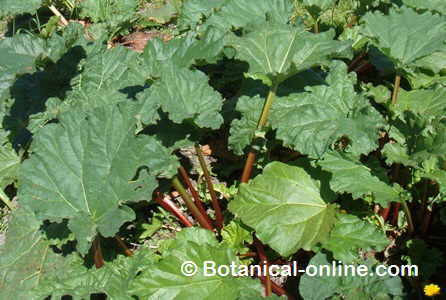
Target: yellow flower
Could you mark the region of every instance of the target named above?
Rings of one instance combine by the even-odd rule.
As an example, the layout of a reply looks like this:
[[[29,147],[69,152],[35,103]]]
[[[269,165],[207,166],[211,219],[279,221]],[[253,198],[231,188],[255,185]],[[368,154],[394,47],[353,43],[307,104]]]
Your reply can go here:
[[[441,290],[439,286],[435,284],[429,284],[424,287],[424,293],[425,295],[430,297],[434,296],[439,295]]]

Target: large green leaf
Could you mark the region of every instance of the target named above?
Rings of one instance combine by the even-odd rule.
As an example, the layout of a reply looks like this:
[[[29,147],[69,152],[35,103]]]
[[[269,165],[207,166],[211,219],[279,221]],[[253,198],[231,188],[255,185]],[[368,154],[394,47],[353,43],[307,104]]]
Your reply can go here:
[[[136,11],[138,5],[138,1],[134,0],[85,0],[80,3],[79,9],[80,9],[80,17],[86,17],[90,18],[94,22],[108,22],[113,24],[117,24],[118,22],[126,20],[133,16]]]
[[[287,0],[228,0],[224,6],[217,13],[213,14],[205,24],[217,27],[225,31],[232,29],[236,29],[244,27],[250,24],[259,23],[263,23],[266,21],[271,21],[276,23],[285,24],[289,21],[292,15],[293,7],[292,3]]]
[[[172,64],[166,64],[162,69],[162,78],[156,81],[148,92],[148,99],[145,100],[151,102],[158,102],[164,112],[168,113],[171,120],[177,123],[181,123],[184,119],[191,119],[200,127],[206,127],[215,129],[219,128],[223,121],[222,116],[218,113],[221,109],[223,100],[219,93],[209,86],[208,77],[203,73],[197,70],[193,71],[185,68],[180,68]]]
[[[76,111],[63,115],[60,119],[60,124],[49,125],[38,132],[33,143],[31,158],[21,166],[19,196],[21,203],[33,209],[39,219],[59,220],[63,218],[69,219],[69,226],[78,241],[78,250],[85,255],[91,241],[98,231],[105,236],[113,236],[122,224],[134,218],[133,210],[121,204],[130,201],[137,201],[151,198],[151,194],[157,183],[153,176],[161,174],[173,175],[177,166],[174,159],[170,157],[169,151],[152,137],[135,137],[135,117],[140,105],[134,104],[123,105],[102,107],[88,114]],[[149,171],[142,169],[137,173],[138,167],[148,167]]]
[[[446,39],[446,20],[444,17],[427,12],[419,14],[410,8],[404,7],[400,9],[391,9],[388,15],[384,15],[380,12],[368,13],[363,17],[364,23],[363,33],[371,38],[376,46],[387,56],[389,57],[398,68],[403,69],[411,66],[416,60],[429,55],[444,48],[444,42]]]
[[[372,250],[381,251],[390,243],[384,232],[380,231],[373,224],[361,220],[357,217],[353,215],[342,214],[338,214],[335,226],[330,233],[329,240],[323,243],[323,248],[331,251],[335,259],[343,262],[344,263],[351,263],[358,260],[359,249],[366,251]]]
[[[347,67],[343,62],[336,61],[331,64],[331,71],[326,80],[328,85],[308,87],[305,93],[293,94],[287,97],[277,99],[272,109],[270,120],[271,126],[277,130],[277,136],[287,146],[312,157],[318,158],[328,151],[333,144],[345,136],[348,140],[352,151],[355,155],[367,154],[375,149],[378,145],[379,129],[384,126],[384,121],[380,114],[373,108],[365,97],[356,93],[354,87],[357,78],[352,74],[347,74]]]
[[[200,300],[204,299],[208,300],[213,299],[217,300],[234,299],[238,299],[242,292],[249,290],[256,292],[259,299],[261,290],[260,282],[247,277],[241,277],[223,276],[217,275],[213,276],[205,275],[203,267],[206,262],[214,262],[217,266],[235,264],[240,264],[239,260],[236,255],[235,250],[218,244],[215,237],[209,232],[201,233],[204,229],[191,228],[184,230],[178,234],[176,239],[170,246],[159,262],[146,269],[134,282],[133,287],[130,292],[142,299],[183,299]],[[181,268],[184,262],[193,262],[197,267],[197,272],[191,276],[186,276],[181,273]],[[200,236],[205,238],[200,239],[193,236]]]
[[[330,31],[318,34],[309,33],[302,27],[294,27],[287,25],[272,23],[266,23],[251,27],[247,34],[240,37],[233,35],[228,44],[237,50],[236,57],[241,60],[248,62],[249,66],[248,74],[254,78],[261,79],[270,86],[273,82],[277,84],[293,75],[304,70],[315,66],[327,64],[332,57],[346,56],[350,56],[350,43],[337,41],[333,40],[336,32]]]
[[[428,1],[418,0],[403,0],[403,3],[408,6],[419,9],[426,9],[439,12],[443,14],[446,14],[446,4],[444,1],[440,0],[432,0]]]
[[[209,17],[215,9],[222,7],[227,2],[231,0],[188,0],[183,3],[181,11],[178,19],[178,23],[180,28],[193,28],[202,21],[202,17]]]
[[[35,294],[42,298],[50,296],[57,300],[65,295],[69,295],[75,299],[90,299],[91,295],[103,293],[111,300],[134,299],[129,290],[135,278],[144,270],[150,267],[156,260],[152,252],[148,249],[141,248],[131,257],[120,256],[111,262],[106,262],[102,268],[98,269],[89,269],[84,266],[81,259],[72,260],[70,264],[66,264],[63,274],[48,274],[46,278],[41,282],[35,291]]]
[[[11,38],[6,38],[0,41],[0,99],[5,96],[5,94],[12,85],[17,75],[28,73],[31,73],[36,70],[35,62],[45,52],[45,48],[43,40],[26,35],[16,35]]]
[[[147,77],[159,78],[162,74],[162,67],[166,64],[172,64],[179,67],[185,67],[187,68],[201,60],[208,61],[214,61],[224,47],[224,33],[214,28],[209,28],[197,39],[197,33],[190,32],[184,37],[173,39],[167,42],[165,42],[158,38],[152,39],[146,46],[142,57],[144,65],[142,68],[147,72]]]
[[[311,276],[306,274],[301,278],[299,286],[299,292],[304,300],[344,299],[359,300],[394,299],[401,299],[403,295],[403,286],[400,277],[392,277],[388,275],[384,276],[376,276],[376,269],[377,263],[372,261],[364,261],[360,264],[367,266],[368,272],[367,276],[354,276],[350,273],[344,276],[332,276],[322,275]],[[328,260],[327,256],[322,253],[318,253],[310,260],[309,265],[315,266],[319,270],[321,266],[332,266],[332,262]]]
[[[0,299],[37,299],[34,290],[45,277],[50,274],[56,277],[61,271],[64,272],[65,264],[65,258],[54,253],[51,248],[49,243],[40,230],[40,222],[31,211],[23,208],[18,208],[12,215],[6,238],[6,243],[0,247]]]
[[[42,4],[42,0],[0,0],[0,18],[8,17],[26,13],[34,13]]]
[[[15,152],[9,144],[1,146],[0,147],[0,189],[4,189],[8,185],[16,181],[18,172],[19,166],[21,162],[20,156]]]
[[[372,170],[351,155],[338,153],[339,152],[328,152],[319,163],[323,169],[332,173],[332,178],[330,181],[330,187],[335,191],[341,193],[351,193],[354,199],[361,198],[371,197],[371,200],[385,207],[392,201],[397,202],[401,202],[401,196],[402,188],[395,184],[393,186],[383,181],[372,173]]]
[[[248,184],[242,184],[236,197],[229,205],[229,209],[245,223],[256,230],[256,234],[262,242],[266,243],[283,256],[291,255],[301,248],[308,250],[314,245],[325,240],[334,222],[334,207],[324,201],[325,196],[320,192],[320,184],[309,176],[302,168],[291,166],[278,162],[274,162],[267,165],[262,174],[258,176]]]
[[[255,134],[257,127],[257,123],[262,111],[264,100],[257,95],[257,96],[251,98],[246,96],[239,98],[236,105],[236,110],[241,113],[242,116],[241,119],[236,119],[232,121],[230,131],[230,136],[228,140],[229,146],[237,155],[242,155],[244,148],[250,144]]]
[[[446,95],[446,88],[438,87],[434,89],[405,91],[401,88],[400,92],[397,105],[393,109],[400,113],[405,113],[403,112],[408,111],[421,115],[427,119],[440,117],[444,118],[446,110],[446,103],[445,99]]]

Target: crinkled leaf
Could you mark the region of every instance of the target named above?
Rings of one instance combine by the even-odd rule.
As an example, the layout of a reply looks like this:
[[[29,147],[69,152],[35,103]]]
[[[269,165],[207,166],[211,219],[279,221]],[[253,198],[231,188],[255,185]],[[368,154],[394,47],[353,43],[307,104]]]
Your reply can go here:
[[[148,199],[157,184],[154,178],[147,182],[146,176],[152,176],[161,174],[172,175],[177,166],[175,161],[156,139],[149,137],[138,137],[134,136],[135,126],[135,116],[139,109],[139,105],[123,105],[102,107],[89,114],[76,111],[62,116],[59,124],[48,125],[38,132],[33,143],[31,158],[24,163],[21,170],[19,196],[23,204],[33,209],[39,219],[59,220],[63,218],[69,219],[69,226],[78,240],[78,251],[85,253],[94,235],[99,231],[105,236],[112,236],[125,221],[131,221],[134,217],[133,211],[127,207],[120,205],[126,202]],[[138,167],[149,167],[150,175],[143,169],[137,172]]]
[[[238,155],[242,155],[245,147],[250,144],[255,134],[259,117],[263,108],[264,100],[258,95],[252,98],[245,96],[241,97],[237,102],[236,106],[236,110],[241,113],[241,119],[236,119],[232,121],[230,131],[230,136],[228,141],[230,149],[234,150],[234,153]]]
[[[21,14],[28,13],[34,13],[42,4],[42,0],[0,0],[0,18],[2,18]]]
[[[365,300],[388,299],[401,299],[399,297],[403,296],[403,286],[400,277],[392,277],[388,275],[384,276],[377,276],[375,269],[378,263],[371,261],[364,261],[360,264],[367,266],[369,275],[373,272],[373,276],[352,276],[351,273],[345,276],[322,276],[318,275],[314,276],[310,276],[306,274],[301,278],[299,286],[299,292],[304,300],[315,300],[334,299],[336,295],[344,299],[358,299]],[[328,265],[331,269],[332,263],[324,253],[317,253],[308,264],[314,266],[319,270],[320,266]]]
[[[213,10],[219,8],[231,0],[188,0],[184,2],[181,10],[180,15],[178,19],[178,23],[180,28],[193,28],[201,21],[203,17],[208,17],[212,14]]]
[[[252,233],[248,228],[238,221],[232,221],[222,229],[221,233],[222,239],[222,243],[232,249],[236,250],[240,253],[244,253],[248,250],[247,245],[252,244],[253,240]]]
[[[285,24],[290,20],[293,10],[293,6],[291,2],[287,0],[228,0],[225,5],[221,7],[220,11],[211,16],[205,25],[210,25],[222,29],[223,31],[227,31],[233,28],[236,29],[244,27],[250,24],[259,23],[263,23],[266,21],[271,21],[275,23]]]
[[[443,51],[435,52],[428,56],[426,56],[420,59],[415,62],[415,66],[416,66],[420,68],[430,70],[435,73],[438,73],[443,70],[446,69],[446,51],[443,47]]]
[[[21,162],[20,156],[15,152],[9,144],[5,144],[7,145],[0,146],[0,189],[4,189],[8,185],[16,181],[17,177],[18,170]]]
[[[411,111],[413,113],[421,115],[427,119],[440,117],[444,117],[446,110],[446,101],[444,100],[446,96],[446,88],[438,87],[434,89],[418,90],[406,91],[402,89],[400,91],[397,104],[394,108],[397,112]]]
[[[446,14],[446,4],[444,1],[440,0],[432,0],[428,1],[420,0],[403,0],[403,3],[408,6],[419,9],[426,9],[439,12],[443,14]]]
[[[155,82],[149,91],[150,95],[146,101],[153,101],[158,102],[164,112],[168,113],[170,119],[176,123],[180,123],[187,119],[191,119],[200,127],[204,127],[216,129],[222,124],[223,119],[219,112],[222,106],[222,99],[219,93],[209,86],[208,81],[208,77],[203,73],[197,70],[193,71],[185,68],[179,68],[169,63],[168,65],[163,67],[162,78]]]
[[[358,258],[359,249],[366,251],[374,250],[381,251],[389,244],[389,242],[384,232],[380,231],[371,223],[364,221],[353,215],[342,214],[338,214],[335,226],[330,233],[329,240],[323,243],[322,247],[332,252],[335,259],[346,263],[351,263],[357,260]]]
[[[229,209],[246,224],[255,229],[257,235],[261,241],[267,244],[283,256],[291,255],[301,248],[308,250],[314,245],[325,240],[334,222],[334,207],[326,203],[321,195],[319,182],[312,179],[302,168],[291,166],[278,162],[274,162],[267,165],[262,174],[254,178],[250,183],[240,185],[239,193],[234,200],[230,202]]]
[[[331,189],[340,193],[351,193],[354,199],[363,198],[367,196],[371,196],[373,201],[385,207],[391,202],[400,202],[401,200],[400,193],[402,192],[402,188],[397,185],[392,186],[387,183],[382,181],[372,173],[372,170],[351,155],[338,153],[339,152],[330,152],[325,154],[323,158],[319,163],[323,169],[332,173],[332,178],[330,182]]]
[[[203,270],[204,261],[210,261],[215,262],[216,266],[223,265],[229,265],[233,262],[237,264],[239,261],[233,249],[220,245],[216,245],[216,239],[213,237],[214,242],[202,241],[198,239],[191,240],[184,235],[176,238],[175,245],[171,247],[167,253],[163,255],[160,261],[148,268],[135,280],[131,293],[140,298],[149,299],[200,299],[237,299],[244,290],[249,289],[258,291],[259,298],[261,289],[259,281],[244,277],[221,276],[217,275],[213,276],[205,276]],[[188,261],[195,263],[198,267],[195,275],[188,277],[181,273],[181,267],[183,263]],[[188,231],[193,230],[196,235],[196,229],[186,229],[182,231]],[[178,245],[183,245],[179,249]],[[199,229],[201,232],[205,229]]]
[[[279,83],[291,76],[306,69],[320,65],[328,64],[332,57],[350,57],[350,43],[337,41],[333,40],[335,33],[333,30],[319,34],[315,34],[308,32],[302,27],[294,27],[287,25],[269,23],[265,23],[252,28],[253,29],[242,37],[232,36],[228,44],[237,50],[236,58],[245,61],[249,64],[249,75],[257,79],[262,79],[266,84]]]
[[[40,283],[35,293],[41,297],[51,296],[56,299],[65,295],[69,295],[77,299],[89,299],[92,294],[105,293],[109,299],[134,299],[129,291],[134,279],[138,276],[140,272],[151,266],[155,261],[153,254],[147,249],[140,249],[131,257],[120,256],[112,262],[107,262],[101,269],[89,269],[83,266],[82,259],[74,260],[71,264],[66,266],[66,270],[58,276],[50,274]]]
[[[379,129],[384,126],[384,121],[379,112],[372,107],[367,99],[355,92],[354,86],[356,79],[353,74],[347,74],[347,68],[345,64],[340,62],[332,62],[331,71],[327,78],[328,86],[322,86],[308,87],[305,93],[295,94],[277,100],[273,106],[270,121],[271,126],[277,130],[277,138],[283,141],[287,145],[300,152],[316,158],[320,157],[329,150],[331,146],[341,138],[346,137],[351,145],[351,151],[357,155],[362,154],[367,154],[375,149],[378,145]]]
[[[35,64],[37,59],[45,52],[45,48],[43,40],[26,35],[20,35],[20,34],[13,37],[0,40],[0,99],[12,85],[17,75],[28,73],[32,73],[36,68]]]
[[[90,18],[94,22],[107,22],[113,24],[118,24],[118,23],[131,18],[135,12],[138,5],[138,0],[85,0],[80,3],[79,7],[80,11],[80,16],[84,18],[86,17]]]
[[[214,28],[210,28],[202,34],[198,40],[195,33],[190,32],[185,37],[173,39],[165,43],[161,39],[157,38],[151,40],[144,49],[143,57],[144,67],[148,77],[158,77],[162,76],[162,67],[166,64],[171,63],[179,67],[188,67],[200,60],[213,61],[220,53],[224,45],[224,37],[222,32]]]
[[[443,16],[435,15],[429,12],[419,14],[412,9],[403,6],[401,9],[391,9],[388,15],[384,15],[380,12],[367,13],[362,19],[365,21],[363,33],[372,39],[375,45],[386,55],[391,59],[398,68],[407,68],[418,59],[429,55],[444,48],[444,42],[446,39],[446,20]]]
[[[50,274],[57,274],[65,268],[65,258],[54,253],[50,247],[50,243],[45,238],[43,234],[40,230],[40,222],[31,211],[21,207],[14,212],[12,216],[6,238],[6,243],[0,247],[0,299],[36,299],[34,290],[44,278]]]
[[[178,6],[174,0],[168,0],[164,1],[155,1],[151,3],[146,4],[143,10],[138,13],[144,18],[148,20],[160,24],[165,24],[169,22],[178,12],[177,10]]]

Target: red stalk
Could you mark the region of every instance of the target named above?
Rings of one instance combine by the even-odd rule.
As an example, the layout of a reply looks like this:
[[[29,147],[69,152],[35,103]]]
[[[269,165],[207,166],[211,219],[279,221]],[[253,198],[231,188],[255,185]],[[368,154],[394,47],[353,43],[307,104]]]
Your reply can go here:
[[[222,228],[224,223],[224,219],[220,206],[216,193],[214,189],[210,174],[207,168],[207,166],[202,153],[201,149],[199,145],[195,145],[195,149],[202,169],[207,185],[209,192],[211,196],[213,209],[214,209],[216,218],[216,224],[218,229]]]
[[[94,262],[97,269],[101,268],[105,263],[103,257],[100,242],[100,238],[98,235],[93,242],[93,252]]]
[[[272,282],[270,279],[268,268],[268,260],[263,247],[262,243],[256,238],[254,240],[254,244],[257,250],[259,259],[260,261],[259,265],[266,265],[267,270],[266,275],[264,279],[265,293],[266,297],[271,296],[272,290]]]
[[[116,234],[115,238],[118,244],[123,250],[125,255],[127,256],[131,256],[133,255],[133,251],[129,249],[121,238],[117,235]]]
[[[197,207],[200,211],[202,215],[206,218],[208,223],[212,224],[212,222],[207,213],[200,198],[198,193],[194,187],[193,186],[186,170],[181,166],[180,165],[179,172],[187,186],[194,199],[195,203]]]
[[[184,226],[189,227],[193,227],[193,225],[188,219],[174,203],[168,199],[163,199],[161,193],[157,192],[156,193],[155,201],[168,211],[178,218],[178,219]]]

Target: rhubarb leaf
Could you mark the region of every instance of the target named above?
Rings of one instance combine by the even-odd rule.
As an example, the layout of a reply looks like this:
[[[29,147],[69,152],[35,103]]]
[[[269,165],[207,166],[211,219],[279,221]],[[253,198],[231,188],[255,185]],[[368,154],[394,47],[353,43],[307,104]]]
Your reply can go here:
[[[283,141],[285,145],[311,157],[319,158],[330,149],[333,144],[345,136],[348,140],[352,152],[357,155],[366,154],[372,151],[378,146],[379,130],[385,123],[379,112],[372,107],[367,99],[355,92],[356,77],[352,74],[347,74],[347,67],[344,63],[336,61],[331,64],[331,71],[326,80],[329,86],[325,85],[306,88],[306,92],[292,95],[278,99],[272,109],[270,120],[271,126],[277,130],[277,138]]]
[[[222,124],[223,119],[219,112],[222,106],[222,99],[219,93],[209,86],[207,76],[198,70],[192,71],[185,68],[179,68],[170,63],[163,67],[162,78],[155,82],[150,90],[150,97],[147,101],[158,101],[163,111],[169,114],[169,118],[176,123],[180,123],[187,119],[191,119],[200,127],[204,127],[216,129]]]
[[[48,125],[38,132],[33,143],[31,158],[25,161],[20,172],[20,186],[19,195],[21,203],[33,209],[39,219],[56,221],[65,218],[69,219],[69,226],[76,236],[80,253],[85,254],[94,236],[98,231],[105,236],[113,236],[122,224],[134,218],[134,213],[130,208],[121,205],[127,202],[148,199],[157,184],[153,176],[163,174],[169,176],[173,175],[177,167],[175,161],[153,137],[135,137],[135,117],[140,106],[136,104],[116,105],[104,106],[88,114],[76,111],[62,115],[59,124]],[[148,172],[144,169],[137,171],[141,167],[148,168]]]
[[[196,235],[205,229],[183,229],[184,234],[179,235],[159,261],[148,268],[134,281],[133,287],[130,292],[138,297],[142,299],[189,299],[193,300],[210,299],[237,299],[244,290],[255,290],[260,298],[261,289],[260,282],[244,276],[239,277],[227,276],[221,276],[219,274],[205,276],[204,269],[205,262],[210,263],[215,263],[215,267],[225,265],[229,266],[232,262],[239,266],[240,263],[234,249],[228,248],[222,245],[218,245],[215,236],[210,240],[207,238],[203,240],[199,239],[190,240],[188,232],[189,231]],[[191,262],[197,266],[196,273],[191,276],[185,276],[181,271],[181,266],[187,262]],[[212,269],[208,269],[208,274],[211,274]]]
[[[321,194],[319,182],[312,179],[302,168],[291,166],[278,162],[272,162],[265,167],[262,174],[254,178],[250,183],[241,185],[237,196],[229,205],[229,209],[247,225],[255,229],[257,235],[261,241],[267,244],[283,256],[291,255],[300,249],[308,250],[317,243],[322,242],[328,237],[328,233],[334,223],[334,206],[328,204],[324,201],[325,196]]]
[[[228,141],[230,149],[234,151],[234,153],[238,155],[242,155],[244,150],[251,142],[254,137],[256,131],[258,119],[259,119],[264,103],[264,99],[258,96],[252,98],[245,96],[238,99],[236,106],[236,110],[241,113],[241,119],[234,119],[231,124],[230,132],[230,136]]]
[[[34,13],[42,4],[42,0],[0,0],[0,18],[23,14],[26,13]]]
[[[361,261],[361,265],[366,266],[367,270],[366,276],[352,275],[351,271],[346,274],[328,275],[324,270],[324,275],[316,274],[313,276],[306,274],[301,278],[299,286],[299,292],[304,300],[315,300],[334,299],[338,298],[343,299],[362,299],[366,300],[385,299],[400,299],[403,295],[403,285],[400,277],[393,277],[389,275],[381,276],[376,275],[377,262],[372,260]],[[313,269],[320,269],[327,270],[321,266],[328,266],[328,269],[333,270],[331,261],[329,261],[326,255],[322,253],[318,253],[310,260],[309,265],[314,266]],[[344,269],[349,265],[340,265],[338,269]],[[355,267],[358,268],[357,264]]]
[[[30,210],[20,207],[12,214],[11,219],[6,237],[6,243],[0,247],[0,299],[34,299],[35,294],[33,290],[38,286],[40,282],[50,274],[57,274],[65,269],[65,258],[56,254],[52,251],[50,243],[45,238],[40,229],[40,222]]]
[[[444,101],[446,94],[446,88],[438,87],[434,89],[418,90],[406,91],[401,88],[397,104],[393,109],[398,113],[402,114],[407,111],[409,111],[422,116],[427,119],[432,119],[440,117],[444,117],[446,110],[446,101]]]
[[[391,60],[400,69],[404,69],[409,67],[417,60],[431,54],[444,48],[444,42],[446,39],[446,19],[442,16],[436,15],[429,12],[419,14],[412,9],[404,6],[398,10],[392,8],[387,16],[379,12],[368,13],[363,17],[364,25],[363,33],[372,39],[375,46]]]
[[[210,16],[205,25],[209,26],[210,25],[225,31],[232,29],[238,29],[246,26],[249,24],[256,24],[263,23],[266,21],[270,21],[275,23],[284,24],[288,23],[292,15],[293,7],[292,2],[285,0],[229,0],[221,8],[218,12]]]
[[[287,25],[269,23],[265,23],[250,28],[247,34],[240,37],[234,35],[228,43],[236,50],[236,56],[239,60],[246,61],[249,65],[248,75],[256,79],[261,79],[267,85],[278,84],[293,75],[315,66],[328,64],[332,57],[350,57],[350,43],[337,41],[333,40],[335,33],[333,30],[318,34],[309,33],[302,27],[294,27]]]
[[[381,181],[379,177],[375,176],[372,172],[372,170],[351,155],[347,154],[343,154],[336,152],[330,152],[325,154],[322,160],[318,163],[323,169],[332,173],[332,177],[330,181],[330,185],[331,189],[339,193],[351,193],[354,199],[363,198],[367,196],[371,197],[370,200],[385,207],[391,202],[401,202],[401,197],[400,195],[403,190],[399,185],[394,184],[393,186],[385,182]]]
[[[343,262],[344,263],[351,263],[358,260],[358,256],[359,250],[367,251],[374,250],[378,252],[382,251],[389,243],[389,242],[384,232],[380,231],[372,224],[361,220],[357,217],[353,215],[342,214],[338,214],[335,226],[331,232],[328,241],[323,243],[322,247],[332,252],[335,259]]]
[[[432,0],[428,1],[418,0],[403,0],[403,3],[408,6],[418,9],[426,9],[439,12],[443,14],[446,14],[446,4],[444,1],[440,0]]]
[[[84,266],[81,259],[74,260],[70,265],[66,265],[66,271],[56,276],[50,273],[39,285],[36,294],[43,298],[50,296],[56,299],[62,298],[66,294],[78,299],[88,299],[93,294],[103,293],[111,299],[134,299],[128,291],[133,283],[134,279],[138,276],[140,272],[148,268],[156,261],[152,252],[147,249],[140,249],[131,257],[120,256],[112,262],[107,262],[101,269],[89,269]]]

